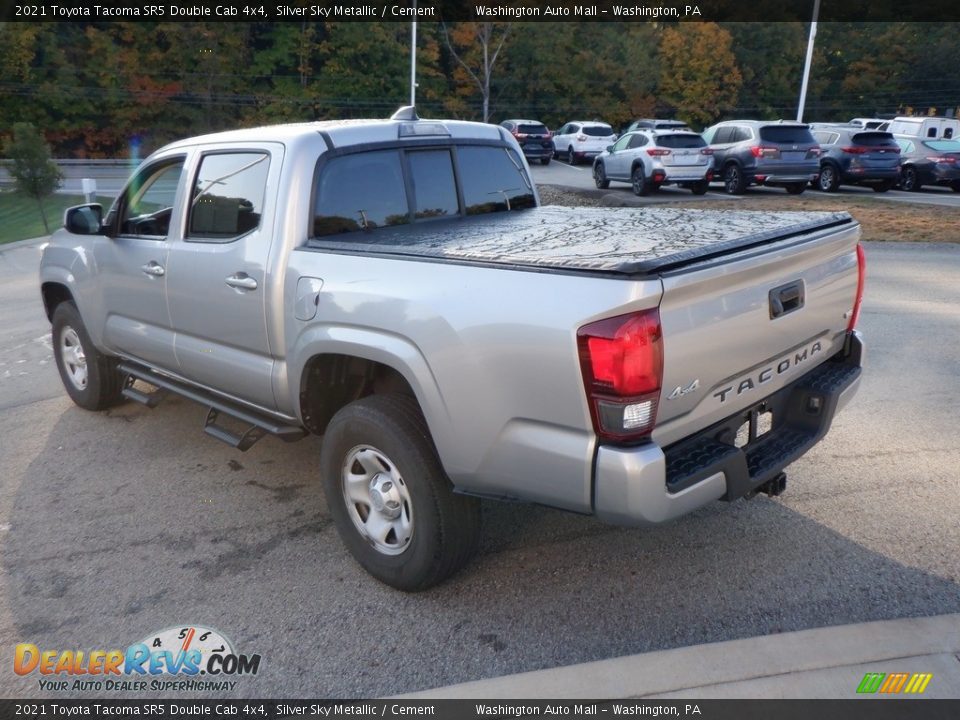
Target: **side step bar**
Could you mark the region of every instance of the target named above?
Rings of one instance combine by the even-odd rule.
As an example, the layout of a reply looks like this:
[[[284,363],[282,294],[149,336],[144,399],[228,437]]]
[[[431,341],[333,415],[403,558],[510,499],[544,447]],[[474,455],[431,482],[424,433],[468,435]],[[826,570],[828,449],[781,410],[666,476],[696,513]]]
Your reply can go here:
[[[302,439],[308,432],[300,426],[286,424],[279,420],[232,402],[203,389],[160,374],[131,362],[124,362],[119,365],[119,371],[127,375],[122,393],[126,398],[152,408],[157,406],[168,391],[208,407],[204,430],[208,434],[244,452],[268,433],[288,442]],[[221,415],[233,418],[249,425],[247,430],[239,435],[217,423]],[[138,379],[156,387],[157,391],[149,393],[143,392],[133,387],[133,383]]]

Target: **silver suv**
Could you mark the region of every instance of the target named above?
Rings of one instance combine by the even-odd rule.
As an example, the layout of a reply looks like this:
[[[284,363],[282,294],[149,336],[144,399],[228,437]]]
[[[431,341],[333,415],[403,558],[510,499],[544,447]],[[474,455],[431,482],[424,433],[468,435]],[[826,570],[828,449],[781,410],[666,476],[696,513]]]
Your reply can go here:
[[[627,133],[594,160],[593,173],[596,185],[600,189],[608,188],[611,180],[631,183],[634,193],[643,196],[665,184],[675,184],[690,189],[694,194],[701,195],[706,193],[713,176],[713,152],[701,136],[691,131],[660,131],[648,129]]]
[[[745,120],[721,122],[707,129],[702,136],[714,151],[714,166],[728,194],[741,194],[752,184],[783,187],[791,194],[802,194],[809,183],[817,179],[820,169],[820,148],[806,124],[794,122]]]

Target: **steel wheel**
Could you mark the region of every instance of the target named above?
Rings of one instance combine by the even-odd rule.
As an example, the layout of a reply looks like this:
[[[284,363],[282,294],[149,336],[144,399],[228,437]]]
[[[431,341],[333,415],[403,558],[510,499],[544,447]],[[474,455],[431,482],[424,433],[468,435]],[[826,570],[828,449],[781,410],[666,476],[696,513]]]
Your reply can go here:
[[[77,390],[83,391],[87,388],[88,374],[86,358],[79,336],[74,328],[67,326],[62,331],[59,351],[67,377]]]
[[[357,530],[377,551],[386,555],[398,555],[406,550],[413,536],[414,528],[413,506],[407,485],[396,466],[383,452],[371,446],[361,445],[355,447],[346,454],[342,470],[342,492],[349,516]]]

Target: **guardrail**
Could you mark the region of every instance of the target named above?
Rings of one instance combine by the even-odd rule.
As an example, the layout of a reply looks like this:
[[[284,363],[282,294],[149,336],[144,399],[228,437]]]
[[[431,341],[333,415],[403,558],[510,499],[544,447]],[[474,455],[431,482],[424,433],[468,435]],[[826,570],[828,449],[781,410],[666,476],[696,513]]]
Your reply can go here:
[[[59,192],[80,192],[80,183],[83,178],[94,178],[101,186],[105,181],[110,187],[122,186],[135,168],[139,165],[140,160],[128,159],[53,159],[65,177]],[[13,180],[7,167],[10,160],[6,159],[0,159],[0,189],[7,189],[13,186]]]

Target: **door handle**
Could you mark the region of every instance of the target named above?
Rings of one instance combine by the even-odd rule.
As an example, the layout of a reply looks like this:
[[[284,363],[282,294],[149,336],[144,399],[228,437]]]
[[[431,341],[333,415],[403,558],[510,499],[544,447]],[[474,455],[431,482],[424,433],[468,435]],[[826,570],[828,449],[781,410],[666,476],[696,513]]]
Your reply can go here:
[[[165,268],[154,261],[151,261],[141,267],[142,271],[149,276],[159,277],[165,275]]]
[[[227,277],[225,281],[227,285],[238,289],[247,290],[255,290],[258,286],[257,281],[253,278],[242,272]]]
[[[773,289],[768,293],[770,318],[774,319],[800,309],[805,305],[805,292],[803,280],[799,280]]]

